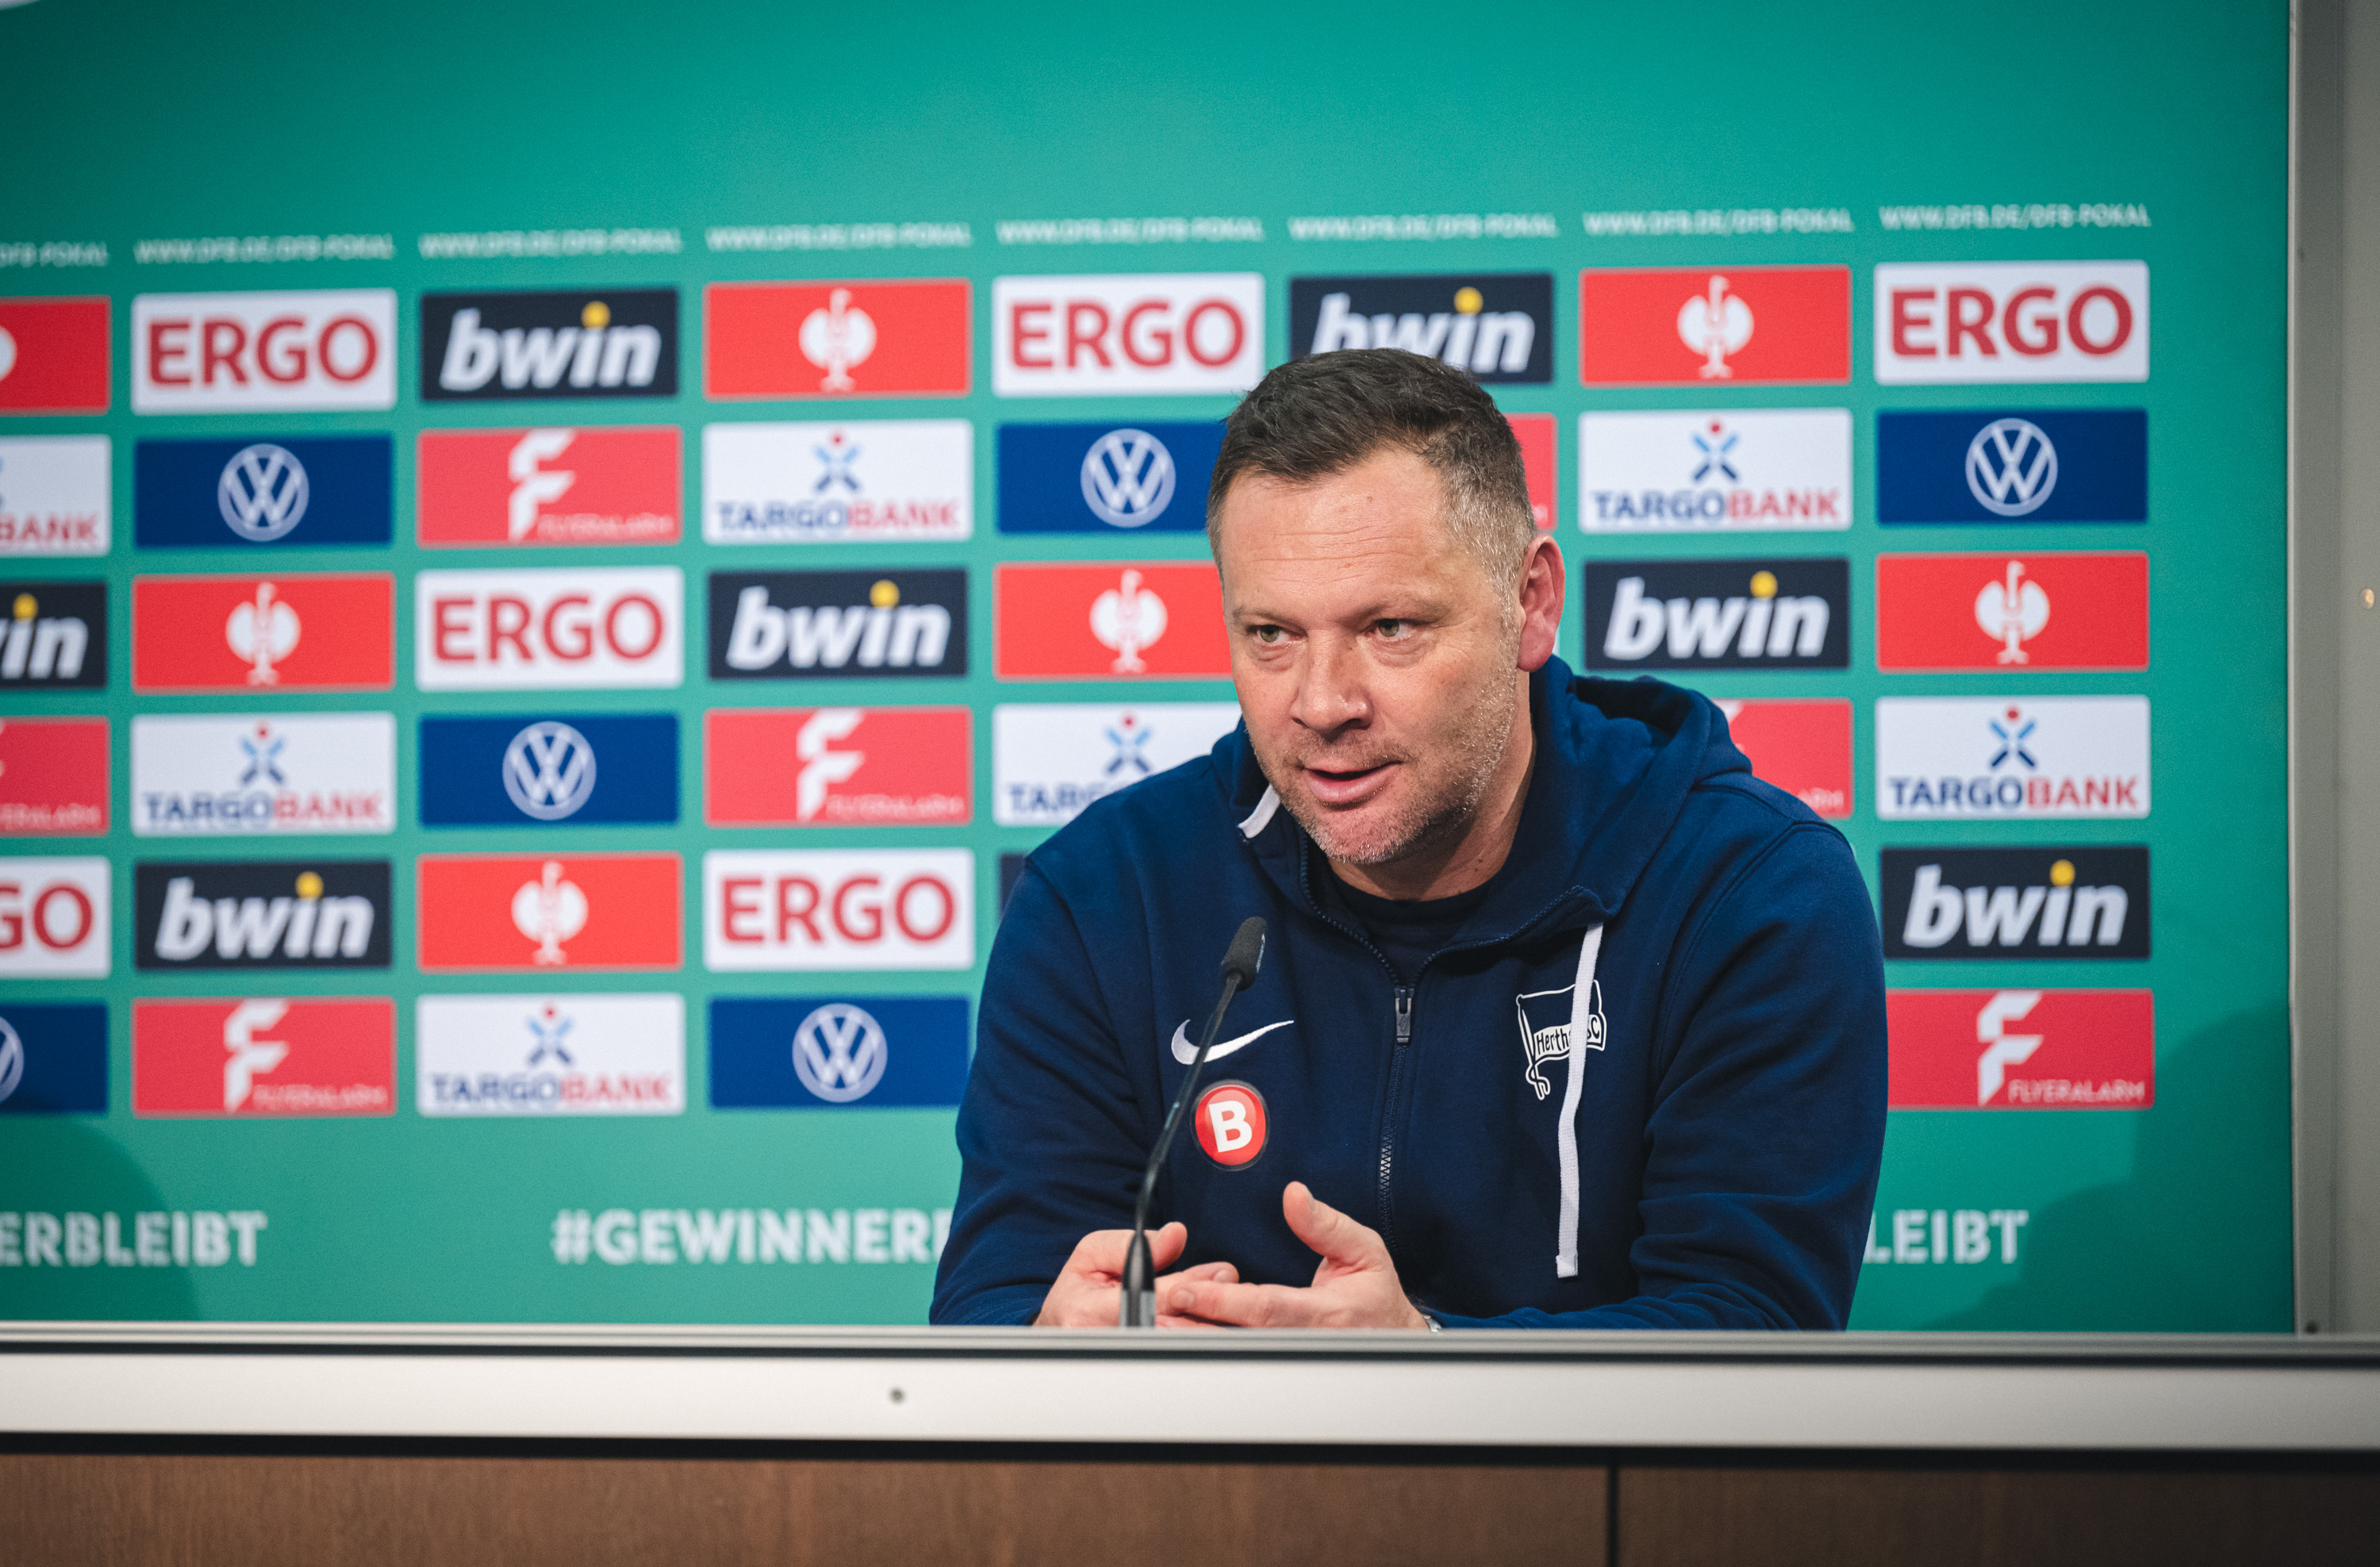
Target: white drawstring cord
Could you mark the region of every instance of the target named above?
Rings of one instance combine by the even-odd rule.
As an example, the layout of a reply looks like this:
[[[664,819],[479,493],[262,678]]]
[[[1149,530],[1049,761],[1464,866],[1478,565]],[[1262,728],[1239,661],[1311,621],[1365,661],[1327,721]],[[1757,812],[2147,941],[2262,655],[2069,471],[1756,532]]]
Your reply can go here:
[[[1556,1268],[1558,1278],[1572,1278],[1578,1274],[1578,1234],[1580,1221],[1580,1183],[1576,1122],[1583,1091],[1584,1063],[1593,1011],[1591,1003],[1603,927],[1599,924],[1588,930],[1581,945],[1567,1039],[1567,1069],[1565,1089],[1557,1135],[1560,1188]]]

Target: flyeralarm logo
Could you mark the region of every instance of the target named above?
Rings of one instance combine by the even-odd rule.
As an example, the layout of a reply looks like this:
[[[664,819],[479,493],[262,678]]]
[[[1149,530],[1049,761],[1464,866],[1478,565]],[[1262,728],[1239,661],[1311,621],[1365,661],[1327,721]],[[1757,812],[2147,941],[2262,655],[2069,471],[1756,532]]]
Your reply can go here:
[[[415,1040],[417,1112],[426,1116],[651,1115],[681,1113],[685,1107],[685,1025],[683,998],[674,993],[650,994],[426,995],[417,1002]]]
[[[1154,703],[1128,706],[1087,703],[1000,704],[994,710],[994,820],[1003,826],[1059,826],[1070,820],[1091,803],[1154,774],[1207,754],[1218,739],[1237,728],[1241,715],[1235,701]]]
[[[0,299],[0,414],[95,414],[107,412],[111,398],[110,303],[104,296]]]
[[[523,291],[424,294],[420,302],[422,338],[420,395],[425,401],[674,397],[677,392],[678,301],[674,288],[624,288],[589,291]]]
[[[1951,554],[1879,554],[1876,559],[1876,659],[1883,670],[2143,670],[2148,665],[2148,555],[2138,551],[2099,553]]]
[[[390,863],[385,860],[280,860],[276,861],[140,862],[135,867],[135,966],[142,970],[253,968],[387,968],[390,965]]]
[[[965,540],[973,532],[973,425],[964,419],[794,423],[711,423],[703,428],[704,481],[703,534],[712,543],[872,541],[889,540]]]
[[[104,555],[111,541],[112,443],[105,435],[0,438],[0,554],[40,555]]]
[[[1580,278],[1580,367],[1584,385],[1720,385],[1760,383],[1843,383],[1850,380],[1850,269],[1838,265],[1583,270]]]
[[[1840,820],[1852,814],[1852,711],[1850,700],[1838,698],[1716,700],[1729,724],[1729,737],[1751,763],[1755,775],[1795,796],[1821,817]]]
[[[705,714],[705,820],[712,826],[913,825],[965,823],[972,816],[971,711],[964,707],[827,708],[809,710],[713,710]]]
[[[1290,282],[1292,352],[1296,358],[1341,349],[1393,347],[1436,358],[1487,383],[1549,383],[1552,379],[1552,273],[1512,273],[1293,277]]]
[[[430,546],[662,544],[680,539],[681,436],[674,427],[558,428],[422,431],[417,442],[417,536]]]
[[[2143,261],[2079,262],[1980,262],[1878,265],[1876,270],[1874,367],[1879,383],[2142,382],[2149,375],[2149,270]]]
[[[1264,280],[1259,273],[1005,276],[994,280],[995,392],[1002,396],[1232,394],[1252,389],[1264,372]]]
[[[1558,441],[1555,417],[1550,414],[1506,414],[1507,419],[1522,452],[1524,480],[1535,522],[1540,530],[1551,530],[1556,525],[1556,497],[1558,491]]]
[[[0,605],[6,608],[6,619],[0,622],[0,691],[26,688],[102,688],[107,684],[109,645],[105,584],[102,581],[0,580]]]
[[[0,856],[0,978],[104,978],[111,972],[110,861],[101,856]]]
[[[1841,557],[1732,560],[1588,562],[1585,572],[1587,662],[1590,668],[1847,668],[1849,561]]]
[[[422,691],[676,687],[683,681],[683,575],[676,567],[557,567],[494,570],[423,570],[414,580],[416,683]]]
[[[389,573],[256,575],[252,576],[139,577],[134,579],[134,689],[138,692],[268,692],[297,689],[386,691],[393,684],[394,579]]]
[[[1877,813],[1887,820],[2090,818],[2140,818],[2150,814],[2150,707],[2146,697],[1880,698],[1876,705]]]
[[[963,676],[967,671],[967,582],[965,569],[747,573],[712,572],[709,578],[710,675],[714,680]]]
[[[705,396],[713,399],[965,395],[971,383],[971,285],[965,279],[794,283],[719,283],[704,289]]]
[[[975,856],[967,849],[712,851],[703,860],[705,967],[715,972],[767,970],[844,971],[970,969],[974,965]]]
[[[1998,848],[1884,848],[1882,855],[1882,920],[1886,957],[1894,959],[2006,958],[2147,958],[2151,954],[2149,852],[2143,845]]]
[[[682,966],[680,860],[675,854],[580,854],[565,856],[525,855],[423,855],[417,864],[417,961],[423,971],[674,970]]]
[[[1895,1109],[2143,1109],[2155,1103],[2155,1011],[2153,992],[2145,990],[1895,990],[1887,992],[1889,1051],[1888,1104]]]
[[[0,720],[0,835],[104,834],[109,823],[109,725],[104,718],[10,718]]]
[[[1216,568],[1207,562],[1095,565],[1003,565],[996,567],[997,673],[1002,679],[1059,678],[1229,677],[1230,654]]]
[[[137,1000],[133,1011],[133,1108],[137,1116],[250,1117],[389,1115],[395,1109],[395,1013],[391,999],[301,997],[211,1000]]]
[[[192,716],[135,715],[131,733],[133,830],[140,836],[348,833],[386,834],[395,828],[394,717],[384,712]]]
[[[1580,527],[1586,531],[1662,531],[1848,529],[1852,516],[1852,432],[1850,413],[1842,408],[1582,414],[1579,426]]]
[[[395,401],[396,295],[390,289],[136,295],[132,309],[135,412],[146,415],[391,408]]]

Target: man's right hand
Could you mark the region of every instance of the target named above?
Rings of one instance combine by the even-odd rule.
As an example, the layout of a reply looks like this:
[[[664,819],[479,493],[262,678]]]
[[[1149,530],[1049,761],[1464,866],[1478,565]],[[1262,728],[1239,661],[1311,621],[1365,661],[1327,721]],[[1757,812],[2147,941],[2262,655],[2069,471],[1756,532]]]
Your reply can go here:
[[[1123,1229],[1090,1233],[1079,1243],[1048,1294],[1033,1326],[1112,1328],[1120,1324],[1123,1274],[1133,1231]],[[1163,1305],[1172,1298],[1172,1286],[1186,1282],[1237,1282],[1237,1269],[1229,1262],[1210,1262],[1155,1279],[1154,1289],[1159,1306],[1156,1325],[1161,1328],[1209,1328],[1215,1325],[1169,1312]],[[1186,1227],[1176,1221],[1149,1234],[1152,1270],[1165,1267],[1184,1254],[1187,1238]]]

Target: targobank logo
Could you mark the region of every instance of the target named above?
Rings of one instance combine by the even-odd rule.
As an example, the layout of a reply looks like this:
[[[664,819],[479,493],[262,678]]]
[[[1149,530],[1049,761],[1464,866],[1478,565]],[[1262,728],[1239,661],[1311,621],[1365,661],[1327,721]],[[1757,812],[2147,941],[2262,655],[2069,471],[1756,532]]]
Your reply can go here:
[[[1877,417],[1877,516],[1882,523],[2134,522],[2146,520],[2146,413],[2140,409],[2075,410],[2030,408],[1959,411],[1884,410]]]
[[[715,423],[704,427],[704,538],[714,544],[905,540],[965,540],[973,532],[973,424],[964,419],[846,422]]]
[[[2150,814],[2148,698],[2122,696],[2026,698],[1880,698],[1876,705],[1877,810],[1884,819],[2138,818]]]
[[[140,440],[135,447],[135,539],[141,548],[196,548],[260,545],[389,544],[392,537],[393,443],[386,434],[254,440]]]
[[[955,1106],[965,1083],[968,1005],[964,997],[714,998],[710,1004],[710,1099],[714,1109],[752,1109],[844,1106]]]
[[[677,390],[677,294],[673,288],[424,294],[421,300],[421,395],[425,401],[540,398],[673,397]]]
[[[1886,848],[1883,852],[1883,929],[1886,957],[1899,959],[1972,958],[2147,958],[2150,954],[2149,851],[2144,845],[1974,849]]]
[[[1580,526],[1586,531],[1649,531],[1845,529],[1852,524],[1851,415],[1842,409],[1585,414],[1579,419]]]
[[[104,555],[111,537],[112,446],[106,435],[0,438],[0,553],[30,555]]]
[[[1100,422],[1002,425],[998,432],[999,528],[1003,533],[1191,532],[1204,529],[1206,492],[1223,433],[1220,421],[1143,421],[1129,425]]]
[[[1158,772],[1207,754],[1218,739],[1237,728],[1241,715],[1236,702],[1178,702],[1122,706],[1086,703],[997,705],[994,710],[994,820],[1002,826],[1057,826],[1065,823],[1096,800]]]
[[[139,836],[390,832],[395,829],[395,722],[389,713],[212,716],[136,715],[131,728],[133,827]]]
[[[1840,556],[1773,560],[1591,562],[1586,565],[1587,662],[1592,668],[1847,668],[1848,561]]]
[[[417,1112],[426,1116],[648,1115],[681,1113],[685,1107],[684,1001],[675,993],[577,995],[422,996],[416,1008]]]
[[[425,826],[528,826],[542,824],[670,823],[678,818],[678,720],[674,713],[423,717],[420,725],[420,814]]]

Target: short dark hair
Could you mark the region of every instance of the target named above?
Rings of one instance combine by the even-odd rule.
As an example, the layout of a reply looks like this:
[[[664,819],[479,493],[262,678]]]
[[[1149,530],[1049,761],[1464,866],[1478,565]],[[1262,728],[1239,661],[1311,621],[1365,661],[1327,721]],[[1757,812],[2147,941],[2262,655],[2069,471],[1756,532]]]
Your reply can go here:
[[[1340,349],[1293,359],[1272,370],[1230,415],[1209,488],[1207,511],[1210,549],[1216,541],[1222,501],[1233,481],[1255,473],[1293,483],[1310,482],[1349,468],[1386,446],[1413,451],[1438,473],[1447,497],[1446,517],[1458,541],[1480,558],[1494,577],[1516,578],[1536,529],[1518,440],[1488,393],[1472,378],[1435,358],[1399,348]]]

